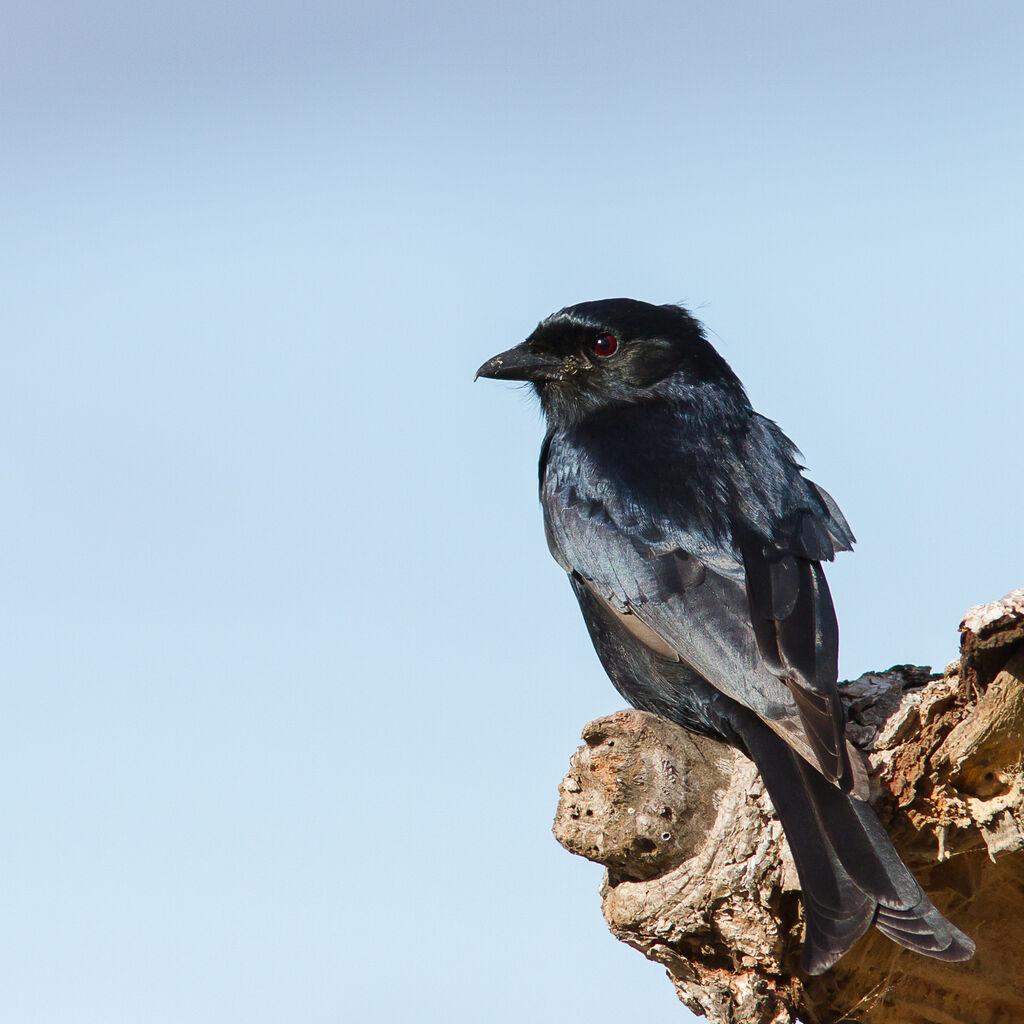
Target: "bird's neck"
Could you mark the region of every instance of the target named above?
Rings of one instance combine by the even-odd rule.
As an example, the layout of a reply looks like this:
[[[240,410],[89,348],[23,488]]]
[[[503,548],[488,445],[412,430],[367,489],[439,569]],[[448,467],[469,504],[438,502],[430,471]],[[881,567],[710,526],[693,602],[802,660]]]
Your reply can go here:
[[[695,385],[672,383],[633,395],[629,401],[606,402],[589,406],[576,405],[569,409],[558,407],[546,409],[550,435],[563,437],[583,443],[621,438],[632,445],[641,442],[646,449],[665,447],[675,450],[690,439],[707,444],[719,439],[726,441],[745,432],[753,413],[743,390],[725,390],[716,385],[703,383]]]

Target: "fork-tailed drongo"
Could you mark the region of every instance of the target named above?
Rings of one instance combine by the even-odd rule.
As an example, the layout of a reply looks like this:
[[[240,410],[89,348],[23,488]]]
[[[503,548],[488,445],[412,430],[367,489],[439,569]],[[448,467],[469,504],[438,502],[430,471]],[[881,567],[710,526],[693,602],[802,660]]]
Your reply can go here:
[[[546,415],[547,431],[540,457],[540,491],[548,547],[569,578],[598,654],[619,693],[634,706],[663,715],[690,730],[734,744],[756,762],[789,841],[803,890],[806,923],[802,966],[815,974],[832,966],[872,924],[908,949],[951,962],[971,957],[975,944],[937,911],[900,858],[869,803],[864,763],[845,736],[845,715],[837,689],[838,627],[822,564],[853,545],[853,534],[833,498],[803,475],[795,447],[775,423],[753,411],[740,381],[704,336],[701,326],[684,308],[621,298],[579,303],[547,317],[524,343],[485,362],[478,376],[533,382]]]

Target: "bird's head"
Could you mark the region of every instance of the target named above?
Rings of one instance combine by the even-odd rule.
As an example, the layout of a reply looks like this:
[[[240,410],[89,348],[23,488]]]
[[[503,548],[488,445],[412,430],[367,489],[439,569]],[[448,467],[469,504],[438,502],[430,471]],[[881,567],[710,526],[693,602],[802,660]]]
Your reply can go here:
[[[717,387],[745,401],[741,384],[724,360],[704,337],[701,325],[680,306],[651,304],[628,298],[614,298],[580,303],[563,309],[545,319],[523,343],[488,360],[478,371],[476,376],[532,382],[538,393],[549,421],[555,426],[576,423],[590,414],[612,406],[640,402],[663,393],[683,397],[688,389]]]

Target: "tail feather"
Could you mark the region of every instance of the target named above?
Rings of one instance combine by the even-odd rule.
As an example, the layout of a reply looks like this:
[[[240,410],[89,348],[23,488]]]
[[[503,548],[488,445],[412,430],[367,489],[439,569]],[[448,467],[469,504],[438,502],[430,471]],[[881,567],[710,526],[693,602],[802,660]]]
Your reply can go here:
[[[752,759],[756,762],[789,841],[804,895],[806,933],[801,963],[806,972],[821,974],[845,954],[873,923],[889,938],[908,949],[946,961],[967,960],[974,952],[974,942],[939,913],[900,858],[870,805],[846,794],[824,778],[759,721],[735,723]]]
[[[943,960],[952,962],[970,959],[975,951],[975,944],[970,938],[945,919],[926,898],[910,911],[892,911],[881,907],[875,923],[883,934],[909,949]]]
[[[828,842],[838,858],[843,869],[859,889],[870,894],[882,906],[898,909],[912,908],[923,894],[917,881],[898,855],[878,817],[866,802],[836,797],[836,788],[804,761],[796,765],[805,791]]]

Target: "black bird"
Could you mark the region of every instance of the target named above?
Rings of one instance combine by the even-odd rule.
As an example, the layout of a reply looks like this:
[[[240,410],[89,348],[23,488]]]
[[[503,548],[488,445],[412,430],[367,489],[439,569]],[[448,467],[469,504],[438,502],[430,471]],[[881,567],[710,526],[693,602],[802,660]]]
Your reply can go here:
[[[864,763],[845,737],[845,713],[837,691],[838,625],[821,563],[852,547],[854,536],[833,498],[803,475],[796,448],[776,424],[753,410],[740,381],[684,308],[619,298],[570,305],[544,320],[524,343],[485,362],[477,376],[532,382],[540,398],[548,425],[540,456],[540,491],[548,547],[570,579],[598,655],[619,693],[634,706],[736,746],[756,763],[787,836],[803,889],[806,925],[802,967],[814,975],[831,967],[872,924],[904,947],[948,962],[971,958],[975,943],[939,913],[901,860],[869,803]]]

